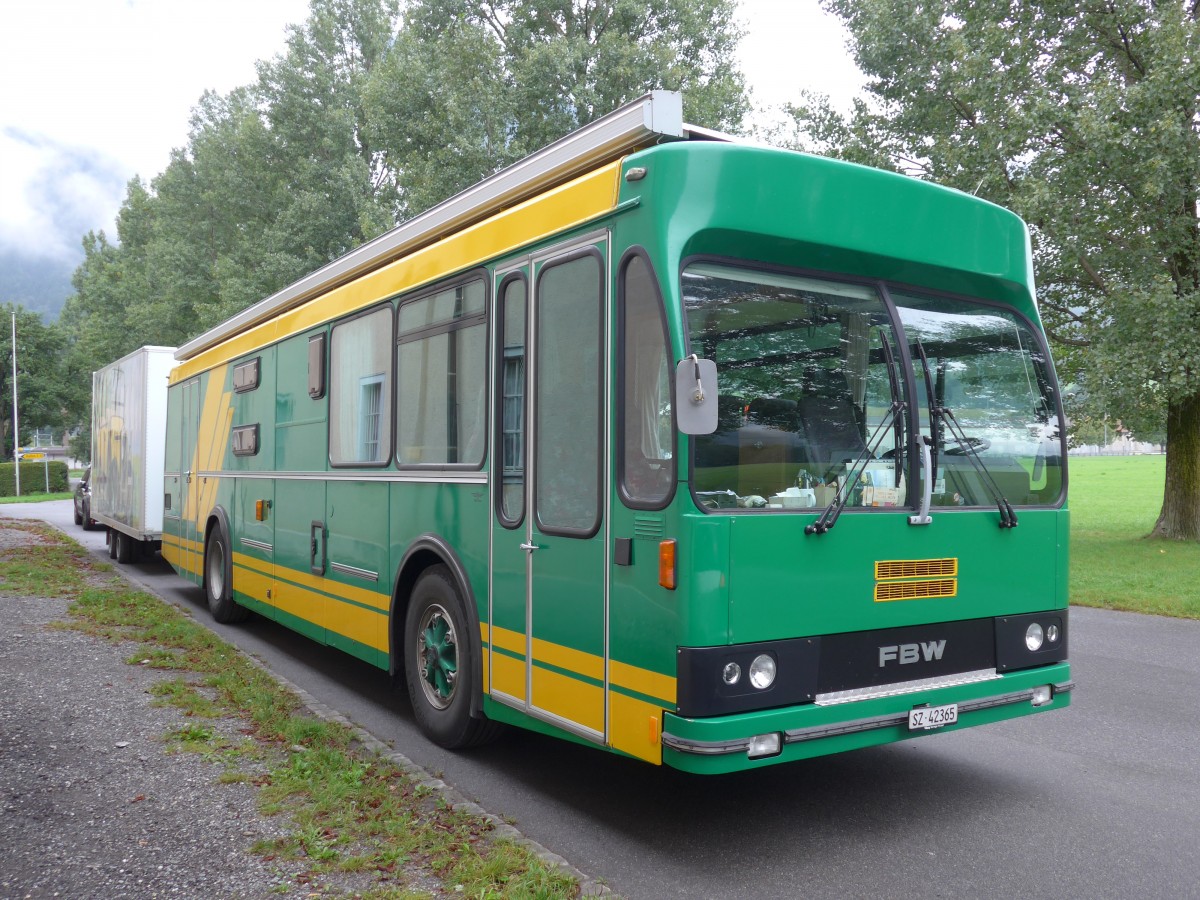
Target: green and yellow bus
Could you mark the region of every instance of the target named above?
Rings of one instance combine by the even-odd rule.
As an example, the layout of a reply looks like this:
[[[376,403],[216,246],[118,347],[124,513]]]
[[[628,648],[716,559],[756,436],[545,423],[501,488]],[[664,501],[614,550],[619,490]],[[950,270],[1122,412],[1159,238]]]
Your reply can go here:
[[[887,172],[732,140],[683,124],[679,95],[658,91],[575,133],[343,257],[179,348],[169,387],[163,554],[180,574],[203,587],[215,618],[233,622],[253,611],[386,670],[405,682],[418,726],[448,748],[480,744],[508,723],[697,773],[731,772],[1061,708],[1069,704],[1066,471],[1061,398],[1036,307],[1028,230],[1014,214],[962,193]]]

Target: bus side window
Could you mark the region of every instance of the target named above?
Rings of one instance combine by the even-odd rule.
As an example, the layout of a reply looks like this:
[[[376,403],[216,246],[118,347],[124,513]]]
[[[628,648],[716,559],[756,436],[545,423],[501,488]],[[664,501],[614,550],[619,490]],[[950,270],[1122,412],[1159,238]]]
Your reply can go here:
[[[670,358],[657,283],[647,260],[639,254],[626,259],[620,285],[620,306],[621,360],[619,371],[621,403],[619,477],[622,499],[631,508],[658,509],[668,504],[674,488],[674,465]]]
[[[330,410],[329,457],[333,465],[375,465],[386,463],[390,456],[391,414],[390,383],[392,320],[392,308],[386,306],[336,325],[332,332],[330,362]]]

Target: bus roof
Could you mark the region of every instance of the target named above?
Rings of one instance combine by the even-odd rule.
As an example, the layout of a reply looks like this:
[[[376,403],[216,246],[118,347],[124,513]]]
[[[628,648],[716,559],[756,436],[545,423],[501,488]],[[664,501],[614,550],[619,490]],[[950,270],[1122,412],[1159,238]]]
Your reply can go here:
[[[731,140],[729,136],[682,122],[682,97],[678,92],[653,91],[555,142],[322,267],[179,347],[175,358],[182,362],[280,313],[293,308],[322,293],[483,219],[635,150],[672,140]]]

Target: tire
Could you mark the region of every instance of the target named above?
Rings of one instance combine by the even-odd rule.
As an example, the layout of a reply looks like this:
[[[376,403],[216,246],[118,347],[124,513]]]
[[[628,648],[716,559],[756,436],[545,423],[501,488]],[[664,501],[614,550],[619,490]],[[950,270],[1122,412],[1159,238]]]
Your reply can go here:
[[[82,508],[82,526],[85,531],[90,531],[96,529],[96,524],[90,515],[90,502],[85,501]]]
[[[107,530],[106,537],[108,554],[109,558],[115,560],[117,557],[116,536],[117,532],[111,528]]]
[[[84,526],[86,531],[86,525],[84,517],[81,513],[78,506],[74,506],[74,525]]]
[[[229,550],[229,541],[222,525],[217,524],[211,530],[205,543],[204,562],[204,587],[210,613],[217,622],[225,624],[234,624],[245,620],[249,614],[249,610],[237,604],[232,597],[232,562]]]
[[[118,563],[127,565],[133,563],[135,558],[134,541],[129,535],[119,531],[114,531],[112,540],[115,542],[115,551],[114,556]]]
[[[467,645],[468,620],[462,599],[447,568],[440,565],[428,569],[417,581],[406,612],[403,645],[405,678],[416,721],[423,733],[434,742],[448,749],[461,749],[486,743],[499,735],[503,726],[482,717],[471,716],[472,703],[481,687],[481,679]]]

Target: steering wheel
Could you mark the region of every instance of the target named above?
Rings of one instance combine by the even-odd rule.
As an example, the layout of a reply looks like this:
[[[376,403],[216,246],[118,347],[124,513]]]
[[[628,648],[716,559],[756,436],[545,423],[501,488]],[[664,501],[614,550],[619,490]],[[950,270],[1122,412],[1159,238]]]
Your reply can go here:
[[[945,455],[965,455],[968,449],[962,445],[964,443],[977,452],[986,450],[990,448],[990,442],[983,438],[968,436],[963,442],[951,447],[947,447],[944,451]]]

